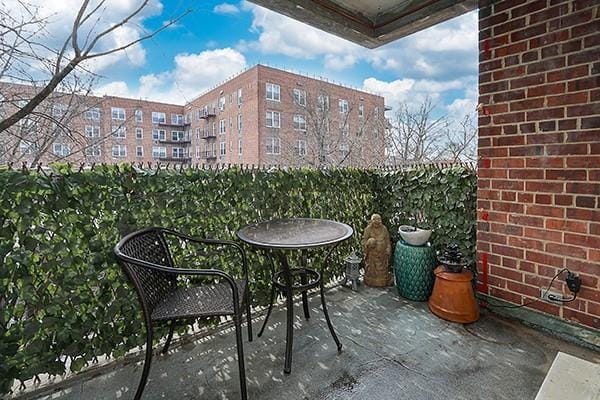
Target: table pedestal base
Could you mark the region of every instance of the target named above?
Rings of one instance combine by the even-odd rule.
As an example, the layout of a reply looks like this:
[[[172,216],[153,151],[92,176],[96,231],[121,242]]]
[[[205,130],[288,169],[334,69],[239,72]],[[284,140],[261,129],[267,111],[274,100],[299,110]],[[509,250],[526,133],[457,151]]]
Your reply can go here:
[[[324,285],[321,273],[312,269],[306,268],[290,268],[286,254],[282,251],[274,251],[281,265],[281,270],[275,272],[275,266],[272,254],[267,252],[272,268],[272,279],[270,301],[266,316],[262,326],[257,337],[261,337],[268,322],[273,306],[275,298],[276,290],[281,291],[286,297],[286,307],[287,311],[286,324],[286,346],[284,368],[284,373],[289,374],[291,371],[293,340],[293,323],[294,317],[293,296],[295,292],[301,292],[304,315],[306,319],[310,318],[308,303],[308,290],[319,287],[320,291],[321,304],[329,330],[337,346],[338,352],[342,350],[342,345],[335,332],[328,313],[324,293]],[[335,245],[328,253],[323,263],[326,264]],[[300,284],[294,284],[294,277],[300,277]]]

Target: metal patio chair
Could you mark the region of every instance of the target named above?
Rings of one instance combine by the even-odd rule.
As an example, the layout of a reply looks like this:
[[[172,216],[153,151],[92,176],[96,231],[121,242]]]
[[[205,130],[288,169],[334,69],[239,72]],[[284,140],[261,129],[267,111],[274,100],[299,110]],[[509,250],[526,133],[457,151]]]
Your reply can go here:
[[[205,317],[234,316],[241,394],[242,399],[247,399],[241,323],[244,303],[246,308],[249,341],[252,341],[252,331],[246,255],[241,246],[231,241],[194,238],[165,228],[147,228],[127,235],[114,247],[114,252],[121,265],[123,270],[135,288],[142,308],[146,331],[146,352],[142,375],[135,396],[135,400],[140,400],[147,380],[152,360],[153,325],[161,323],[170,323],[170,329],[162,353],[167,353],[176,325],[183,323],[193,323],[196,319]],[[173,241],[186,247],[191,243],[219,251],[229,248],[238,251],[241,256],[243,278],[236,280],[229,274],[217,269],[207,269],[185,268],[174,265],[172,251],[174,250]],[[193,277],[202,278],[213,278],[208,282],[197,283],[192,285],[183,285],[181,281]]]

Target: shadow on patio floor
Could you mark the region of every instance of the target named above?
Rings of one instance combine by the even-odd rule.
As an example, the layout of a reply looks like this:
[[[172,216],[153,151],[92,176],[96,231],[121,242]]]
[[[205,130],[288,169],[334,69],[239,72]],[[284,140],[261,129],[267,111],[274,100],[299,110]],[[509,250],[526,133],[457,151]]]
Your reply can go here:
[[[395,289],[376,289],[361,287],[357,293],[342,287],[329,291],[327,297],[331,319],[344,347],[339,355],[327,328],[317,295],[310,299],[311,320],[304,320],[300,306],[295,309],[295,328],[292,371],[290,375],[283,375],[283,361],[285,346],[285,310],[281,307],[275,309],[264,335],[248,344],[244,333],[249,399],[283,399],[287,400],[380,399],[533,399],[558,350],[595,362],[600,360],[598,354],[485,312],[479,322],[465,326],[444,321],[431,314],[426,303],[416,303],[399,298]],[[239,386],[234,334],[217,334],[172,350],[167,356],[155,356],[143,399],[239,399]],[[132,399],[141,373],[141,363],[118,367],[108,372],[39,399]],[[255,333],[260,327],[262,318],[255,322]]]

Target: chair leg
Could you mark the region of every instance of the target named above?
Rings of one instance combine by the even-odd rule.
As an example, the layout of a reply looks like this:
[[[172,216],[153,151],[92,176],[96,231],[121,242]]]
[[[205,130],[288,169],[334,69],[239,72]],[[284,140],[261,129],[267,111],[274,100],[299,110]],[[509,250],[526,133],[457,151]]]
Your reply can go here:
[[[153,352],[152,346],[153,336],[152,326],[147,324],[146,328],[147,332],[146,351],[142,375],[135,395],[134,400],[140,400],[142,396],[147,380],[150,370]]]
[[[243,346],[242,337],[242,329],[241,325],[242,313],[241,311],[236,311],[234,318],[236,335],[236,339],[238,359],[239,375],[240,380],[241,400],[247,400],[247,395],[246,380],[244,358]]]
[[[247,328],[248,330],[248,342],[252,342],[253,338],[252,331],[252,321],[251,314],[250,297],[249,290],[248,288],[245,295],[246,309]]]
[[[169,347],[173,336],[174,330],[174,323],[172,322],[171,321],[169,333],[166,340],[165,344],[161,352],[163,355],[167,353]]]

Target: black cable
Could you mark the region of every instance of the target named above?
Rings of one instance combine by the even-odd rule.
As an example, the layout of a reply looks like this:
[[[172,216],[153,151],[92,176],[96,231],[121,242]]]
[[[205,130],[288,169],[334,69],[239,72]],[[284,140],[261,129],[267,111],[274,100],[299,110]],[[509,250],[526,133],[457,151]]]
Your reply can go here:
[[[492,304],[486,299],[487,303],[486,307],[497,308],[519,308],[524,307],[537,302],[541,301],[543,299],[535,299],[520,305],[502,305]],[[559,275],[566,271],[570,272],[566,267],[557,272],[554,276],[544,292],[542,298],[546,297],[546,295],[550,289],[553,283]],[[577,295],[576,292],[572,299],[563,299],[553,298],[547,297],[553,301],[566,302],[570,302],[576,299]]]

